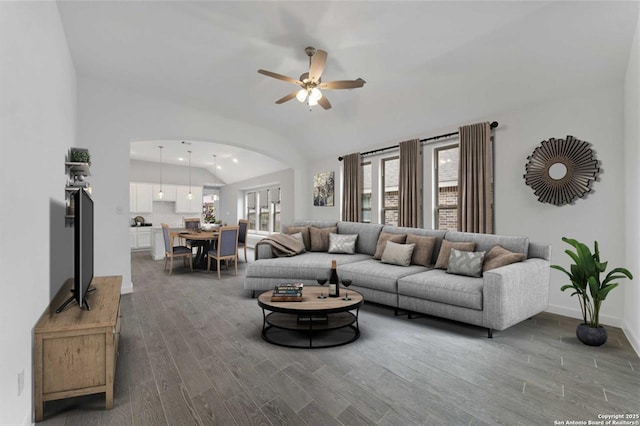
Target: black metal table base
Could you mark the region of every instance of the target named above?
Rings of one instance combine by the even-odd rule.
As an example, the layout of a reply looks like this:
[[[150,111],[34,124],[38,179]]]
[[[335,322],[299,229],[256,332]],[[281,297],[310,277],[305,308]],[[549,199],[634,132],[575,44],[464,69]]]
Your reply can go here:
[[[359,312],[359,307],[355,309],[355,314],[349,311],[322,315],[301,315],[273,312],[267,313],[263,307],[263,320],[262,337],[266,342],[280,346],[292,348],[303,348],[312,349],[336,347],[353,342],[360,337],[358,318]]]

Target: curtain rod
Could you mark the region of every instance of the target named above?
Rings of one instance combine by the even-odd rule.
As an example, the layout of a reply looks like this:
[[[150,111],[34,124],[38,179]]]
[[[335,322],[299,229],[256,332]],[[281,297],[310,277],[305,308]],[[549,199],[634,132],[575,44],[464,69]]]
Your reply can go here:
[[[453,136],[458,135],[458,131],[454,132],[422,139],[419,142],[423,143]],[[361,156],[369,155],[393,149],[399,148],[399,145],[391,146],[373,150],[360,153]],[[490,128],[493,129],[498,127],[499,123],[495,121],[490,123]],[[342,161],[344,157],[340,155],[337,160]]]

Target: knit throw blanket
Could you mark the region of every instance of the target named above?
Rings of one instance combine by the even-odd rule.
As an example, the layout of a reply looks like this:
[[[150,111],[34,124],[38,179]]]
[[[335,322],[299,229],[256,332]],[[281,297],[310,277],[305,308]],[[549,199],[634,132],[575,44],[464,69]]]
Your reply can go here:
[[[284,234],[274,234],[263,239],[256,244],[256,246],[261,245],[270,245],[274,256],[279,257],[287,257],[294,256],[301,253],[306,249],[303,243],[290,235]],[[256,249],[256,255],[259,250]]]

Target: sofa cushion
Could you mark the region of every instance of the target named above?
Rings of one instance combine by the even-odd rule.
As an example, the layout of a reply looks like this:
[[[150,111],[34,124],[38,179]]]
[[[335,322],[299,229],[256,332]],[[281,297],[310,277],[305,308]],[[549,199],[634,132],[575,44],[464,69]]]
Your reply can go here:
[[[388,292],[397,293],[397,280],[402,277],[426,271],[427,268],[415,265],[404,267],[388,264],[384,264],[377,260],[369,258],[370,260],[346,263],[337,267],[339,277],[352,279],[352,284],[356,286]]]
[[[484,257],[483,271],[486,271],[498,268],[509,264],[523,261],[527,257],[522,253],[516,253],[509,251],[498,245],[496,245],[490,250],[486,253],[485,259]]]
[[[371,255],[371,256],[375,254],[377,241],[383,225],[354,222],[341,221],[337,223],[338,233],[343,234],[358,234],[358,238],[356,244],[356,252]]]
[[[346,255],[348,254],[334,254],[318,252],[306,252],[297,256],[262,259],[247,264],[247,269],[246,276],[254,278],[279,278],[287,280],[315,280],[320,276],[324,276],[328,277],[330,273],[331,261],[335,259],[339,267],[347,263],[360,261],[371,259],[371,256],[362,254]]]
[[[473,309],[479,310],[483,309],[483,278],[468,277],[448,274],[444,271],[435,269],[429,271],[404,277],[398,280],[398,293],[405,296],[428,300],[441,303]]]
[[[518,253],[522,253],[526,255],[528,252],[529,240],[527,237],[515,236],[506,236],[490,234],[469,233],[465,232],[447,231],[445,238],[446,240],[454,242],[475,242],[476,244],[475,251],[488,251],[496,245],[500,245],[507,250]]]
[[[384,251],[382,255],[381,262],[394,265],[403,266],[405,267],[410,265],[413,252],[415,244],[401,244],[395,243],[391,241],[387,241]]]
[[[380,260],[385,249],[387,241],[391,241],[400,244],[404,244],[406,240],[407,234],[394,234],[385,232],[381,232],[378,238],[375,254],[374,255],[374,259]]]
[[[465,251],[472,252],[475,248],[475,242],[452,242],[444,240],[441,245],[440,251],[435,266],[436,269],[447,269],[450,255],[451,249],[454,248],[461,251]]]
[[[337,233],[337,227],[322,228],[318,228],[314,226],[309,227],[310,235],[310,251],[317,252],[327,252],[329,247],[329,233]]]
[[[412,234],[408,234],[406,240],[406,244],[415,244],[415,247],[413,251],[411,263],[416,265],[427,266],[432,265],[432,260],[433,252],[437,242],[437,237],[421,236]]]
[[[340,234],[330,233],[329,236],[329,244],[328,253],[333,253],[354,254],[356,242],[359,234]]]
[[[301,233],[301,234],[306,251],[308,251],[311,249],[310,240],[310,235],[309,226],[287,226],[283,228],[285,234],[294,234]]]
[[[385,232],[397,234],[402,234],[433,237],[437,238],[434,250],[432,256],[428,265],[432,265],[436,263],[437,257],[440,249],[441,243],[444,239],[446,232],[445,230],[437,230],[418,228],[404,227],[400,227],[388,225],[383,227],[382,231]]]
[[[483,261],[485,256],[485,252],[473,252],[459,251],[452,247],[447,269],[447,273],[473,277],[481,277],[482,275]]]

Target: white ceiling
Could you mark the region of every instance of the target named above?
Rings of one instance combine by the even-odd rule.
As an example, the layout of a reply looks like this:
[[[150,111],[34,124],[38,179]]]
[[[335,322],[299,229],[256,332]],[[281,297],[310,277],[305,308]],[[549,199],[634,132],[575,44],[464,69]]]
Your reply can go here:
[[[97,77],[139,92],[205,109],[216,114],[271,129],[291,141],[309,158],[325,157],[414,137],[430,136],[429,131],[453,126],[534,101],[622,80],[626,67],[637,14],[638,2],[276,2],[217,1],[213,2],[74,2],[58,1],[63,23],[77,73]],[[304,48],[310,44],[329,53],[323,81],[362,78],[368,83],[361,89],[324,92],[334,106],[328,112],[317,106],[312,111],[295,100],[276,106],[275,100],[294,90],[295,86],[257,74],[259,67],[296,78],[309,67]]]
[[[191,166],[204,168],[217,177],[219,183],[232,183],[242,181],[256,176],[260,176],[287,168],[287,166],[281,162],[261,154],[240,148],[223,144],[190,140],[181,141],[171,140],[158,140],[154,141],[136,141],[130,143],[130,159],[160,163],[160,146],[162,146],[162,163],[189,166],[189,150],[191,150]]]

